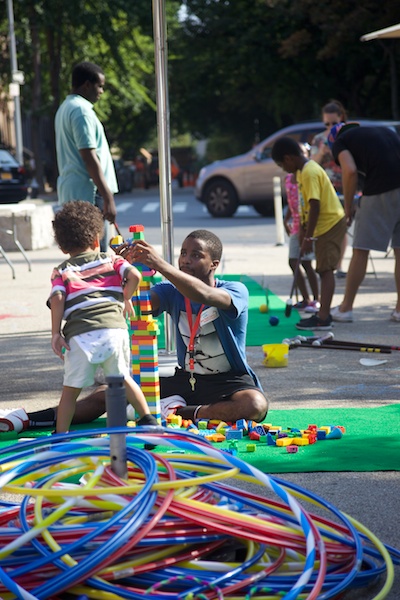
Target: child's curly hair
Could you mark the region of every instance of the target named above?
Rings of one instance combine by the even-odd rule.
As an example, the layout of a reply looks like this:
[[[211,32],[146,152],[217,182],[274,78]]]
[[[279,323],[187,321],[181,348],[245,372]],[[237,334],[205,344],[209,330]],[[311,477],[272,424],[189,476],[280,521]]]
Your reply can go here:
[[[70,201],[63,205],[62,209],[56,213],[53,223],[53,228],[56,242],[64,252],[71,252],[79,250],[84,250],[93,245],[98,234],[100,240],[103,236],[104,228],[103,216],[100,210],[89,202],[76,200],[78,201]]]

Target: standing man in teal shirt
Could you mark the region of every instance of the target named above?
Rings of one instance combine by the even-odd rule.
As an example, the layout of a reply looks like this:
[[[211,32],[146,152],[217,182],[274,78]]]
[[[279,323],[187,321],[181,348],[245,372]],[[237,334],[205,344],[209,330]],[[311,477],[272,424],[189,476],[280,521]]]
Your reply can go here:
[[[72,73],[72,90],[58,109],[55,119],[56,146],[59,175],[57,182],[58,201],[60,205],[72,200],[85,200],[97,205],[102,211],[105,219],[111,223],[115,222],[116,210],[114,195],[118,190],[115,171],[109,147],[102,124],[93,110],[93,105],[98,101],[104,90],[105,76],[102,70],[98,65],[88,62],[82,62],[75,66]],[[105,244],[107,247],[109,235],[106,227],[105,236]]]

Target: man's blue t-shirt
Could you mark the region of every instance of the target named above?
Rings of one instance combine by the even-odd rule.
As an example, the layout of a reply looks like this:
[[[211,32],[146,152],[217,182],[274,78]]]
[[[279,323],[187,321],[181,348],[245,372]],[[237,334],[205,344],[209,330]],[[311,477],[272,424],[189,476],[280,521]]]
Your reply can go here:
[[[215,307],[204,306],[201,317],[199,330],[196,335],[194,347],[194,372],[198,374],[214,374],[232,371],[239,374],[249,374],[253,379],[255,384],[261,389],[261,385],[256,375],[249,366],[246,359],[246,335],[248,316],[248,289],[241,283],[215,279],[215,285],[222,288],[228,292],[232,300],[232,304],[229,310],[222,310]],[[186,312],[184,296],[169,282],[165,281],[157,284],[151,289],[152,293],[156,293],[160,302],[160,307],[155,316],[165,311],[170,314],[175,326],[178,363],[181,368],[189,371],[188,363],[189,357],[187,352],[190,335],[190,329]],[[193,317],[193,324],[201,305],[197,303],[191,302]]]

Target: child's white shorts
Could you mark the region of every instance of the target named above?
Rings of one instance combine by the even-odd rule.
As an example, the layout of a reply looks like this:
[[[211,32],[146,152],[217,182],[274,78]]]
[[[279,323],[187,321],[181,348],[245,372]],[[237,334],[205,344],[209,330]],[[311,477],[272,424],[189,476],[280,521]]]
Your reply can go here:
[[[64,354],[64,386],[79,388],[87,387],[93,385],[97,368],[101,365],[105,376],[112,375],[121,375],[125,377],[130,375],[130,354],[129,335],[127,329],[101,329],[72,337],[69,341],[70,350]]]

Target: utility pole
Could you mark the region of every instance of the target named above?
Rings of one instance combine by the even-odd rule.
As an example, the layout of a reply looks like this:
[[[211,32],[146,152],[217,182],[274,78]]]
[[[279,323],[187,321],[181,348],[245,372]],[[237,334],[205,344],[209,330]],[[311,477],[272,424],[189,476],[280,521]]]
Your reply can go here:
[[[20,164],[23,164],[23,152],[22,129],[21,115],[20,98],[20,86],[24,84],[24,73],[18,70],[16,48],[14,22],[13,4],[12,0],[7,0],[7,5],[9,25],[9,44],[12,80],[9,88],[10,92],[10,96],[14,98],[14,120],[15,128],[16,150],[16,158]]]

